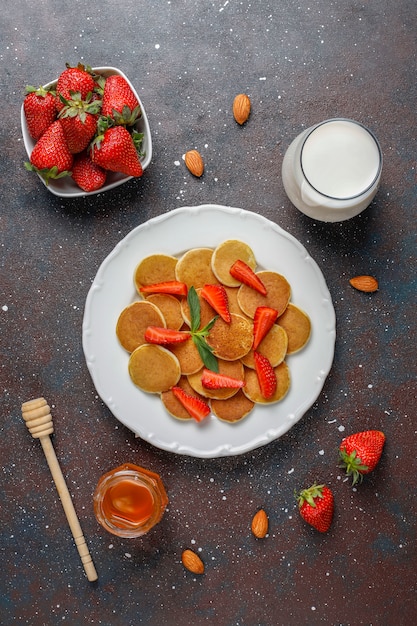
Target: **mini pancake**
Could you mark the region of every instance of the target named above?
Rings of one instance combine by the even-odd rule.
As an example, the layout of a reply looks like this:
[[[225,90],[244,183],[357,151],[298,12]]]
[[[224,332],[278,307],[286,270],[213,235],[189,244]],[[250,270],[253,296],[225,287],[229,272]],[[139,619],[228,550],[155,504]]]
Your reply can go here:
[[[251,369],[246,369],[245,374],[246,385],[243,389],[243,392],[247,398],[254,402],[262,404],[270,404],[275,403],[283,399],[287,393],[290,387],[290,374],[289,369],[285,361],[284,361],[274,369],[277,379],[277,386],[275,394],[269,399],[265,399],[261,394],[256,371]]]
[[[252,346],[253,340],[253,325],[252,321],[241,315],[232,313],[231,316],[231,322],[227,323],[220,317],[217,319],[210,331],[206,341],[213,350],[213,352],[218,358],[230,361],[240,359],[248,353]]]
[[[168,281],[175,280],[175,270],[178,260],[176,257],[164,254],[153,254],[142,259],[137,266],[134,273],[134,283],[137,291],[140,293],[140,287],[146,285]]]
[[[289,303],[286,310],[277,320],[277,324],[285,329],[288,337],[288,344],[287,353],[292,354],[302,349],[309,340],[311,332],[311,322],[309,316],[301,309],[292,303]]]
[[[237,260],[243,260],[251,269],[255,270],[257,264],[254,253],[248,244],[239,240],[226,240],[217,246],[213,253],[211,264],[213,272],[217,278],[223,285],[231,287],[239,287],[241,283],[230,275],[230,269]]]
[[[200,247],[191,249],[184,253],[177,263],[175,272],[177,280],[187,284],[188,288],[192,286],[196,289],[203,287],[206,284],[219,284],[211,268],[211,260],[213,252],[212,248],[204,248]]]
[[[215,311],[205,299],[200,296],[201,288],[197,288],[196,292],[199,297],[200,307],[200,329],[207,325],[216,315]],[[181,302],[181,308],[182,316],[184,321],[189,327],[191,326],[190,311],[187,299],[183,299]]]
[[[180,364],[181,372],[184,375],[188,375],[196,373],[202,368],[203,364],[202,360],[192,338],[187,339],[189,340],[176,344],[172,344],[169,348],[177,358]]]
[[[183,326],[183,317],[181,311],[181,301],[176,297],[171,295],[158,293],[149,295],[145,300],[155,304],[161,312],[165,320],[167,328],[178,330]]]
[[[251,412],[255,405],[255,404],[244,395],[241,389],[232,397],[226,400],[211,399],[211,408],[216,417],[226,422],[233,423],[241,420]]]
[[[266,297],[255,290],[247,286],[242,284],[238,292],[238,302],[243,312],[253,319],[257,306],[267,306],[277,310],[279,315],[284,312],[288,304],[291,294],[291,289],[290,285],[284,276],[276,272],[266,270],[255,273],[261,279],[267,290]]]
[[[273,368],[276,367],[284,360],[287,353],[288,339],[287,334],[284,329],[276,324],[274,324],[268,333],[261,342],[256,351],[267,357]],[[255,364],[254,360],[253,349],[251,349],[250,352],[241,359],[242,363],[247,367],[255,370]]]
[[[192,420],[192,417],[171,390],[169,390],[161,393],[161,399],[167,411],[174,417],[181,420]],[[186,376],[181,376],[177,384],[181,388],[187,393],[202,399],[204,398],[194,391],[190,385]]]
[[[244,313],[240,307],[238,300],[238,295],[239,291],[237,288],[227,287],[226,285],[225,289],[227,296],[228,300],[228,304],[230,313],[235,313],[247,317]]]
[[[188,376],[188,380],[192,388],[198,393],[206,398],[221,399],[225,399],[230,398],[236,394],[239,389],[237,388],[207,389],[202,385],[201,380],[203,369],[194,374]],[[224,361],[219,359],[218,363],[219,367],[219,373],[241,380],[244,380],[244,367],[240,361]]]
[[[143,344],[134,350],[130,356],[128,366],[129,374],[133,383],[145,392],[152,393],[160,393],[168,390],[179,381],[181,374],[180,366],[178,360],[172,352],[162,346],[153,344]]]
[[[147,327],[152,325],[166,327],[165,320],[159,308],[152,303],[146,300],[134,302],[123,309],[119,316],[116,326],[116,333],[120,343],[128,352],[132,352],[139,346],[146,343],[144,336]]]

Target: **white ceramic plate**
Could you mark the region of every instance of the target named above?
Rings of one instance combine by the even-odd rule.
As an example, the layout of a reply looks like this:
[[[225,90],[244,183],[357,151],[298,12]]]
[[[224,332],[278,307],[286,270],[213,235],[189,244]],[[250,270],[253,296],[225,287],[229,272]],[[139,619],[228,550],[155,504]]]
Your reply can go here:
[[[108,191],[130,180],[133,176],[127,176],[121,173],[113,172],[109,172],[106,184],[98,190],[88,193],[79,188],[70,176],[55,180],[51,179],[47,185],[41,176],[37,175],[50,192],[57,196],[73,198],[83,196],[88,196]],[[142,145],[142,151],[145,155],[141,160],[143,171],[147,168],[152,158],[152,145],[151,134],[148,119],[142,103],[133,85],[124,73],[118,69],[113,67],[99,67],[92,68],[95,73],[100,74],[106,77],[115,74],[122,76],[127,81],[139,102],[142,114],[140,118],[135,125],[135,129],[139,132],[144,134]],[[29,134],[27,127],[23,104],[21,110],[21,124],[24,143],[27,154],[29,158],[36,143]],[[44,85],[44,87],[55,86],[57,79]]]
[[[333,361],[335,337],[335,315],[330,295],[321,271],[302,245],[297,240],[274,223],[254,213],[239,209],[214,205],[205,205],[196,207],[183,207],[152,219],[131,231],[113,250],[101,265],[86,299],[83,327],[83,346],[88,368],[99,395],[117,419],[145,440],[159,448],[180,454],[204,458],[210,458],[241,454],[274,440],[289,430],[318,398]],[[257,406],[246,418],[235,424],[228,424],[211,415],[201,423],[176,420],[165,411],[159,396],[143,393],[131,382],[128,372],[128,354],[120,345],[115,333],[116,322],[122,309],[138,298],[133,282],[133,274],[136,266],[143,257],[155,253],[178,254],[197,246],[213,247],[229,238],[241,239],[251,245],[260,267],[277,271],[286,276],[292,287],[292,301],[309,313],[312,323],[312,334],[309,342],[303,350],[287,358],[292,378],[291,388],[285,398],[278,404]]]

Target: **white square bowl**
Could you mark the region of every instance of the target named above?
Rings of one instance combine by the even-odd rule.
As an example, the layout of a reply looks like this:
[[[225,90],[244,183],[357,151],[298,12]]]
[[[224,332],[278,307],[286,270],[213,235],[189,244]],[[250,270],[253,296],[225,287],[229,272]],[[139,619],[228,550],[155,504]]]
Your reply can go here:
[[[98,190],[91,192],[86,192],[79,188],[70,176],[55,180],[51,179],[47,185],[39,174],[39,178],[49,191],[55,195],[61,197],[73,198],[83,196],[89,196],[108,191],[128,181],[133,177],[118,173],[108,171],[106,184]],[[115,67],[98,67],[93,69],[94,73],[103,75],[105,77],[115,74],[122,76],[127,82],[136,96],[141,108],[141,117],[135,124],[135,129],[139,132],[144,134],[142,145],[142,150],[145,156],[140,159],[143,171],[148,167],[152,157],[152,142],[149,124],[145,110],[141,101],[135,89],[130,81],[124,73]],[[27,127],[23,104],[21,110],[21,124],[24,144],[29,159],[36,142],[29,134]],[[44,86],[46,87],[56,86],[57,78]]]

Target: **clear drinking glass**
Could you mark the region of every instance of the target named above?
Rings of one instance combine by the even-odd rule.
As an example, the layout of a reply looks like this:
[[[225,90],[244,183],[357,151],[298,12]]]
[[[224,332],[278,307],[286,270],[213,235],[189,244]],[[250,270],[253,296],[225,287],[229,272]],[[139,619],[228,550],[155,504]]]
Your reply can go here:
[[[284,188],[291,202],[302,212],[313,219],[329,222],[338,222],[354,217],[364,210],[371,202],[377,192],[382,172],[382,154],[380,146],[374,134],[363,125],[353,120],[342,118],[335,118],[324,121],[305,130],[293,140],[286,152],[282,166],[282,177]]]

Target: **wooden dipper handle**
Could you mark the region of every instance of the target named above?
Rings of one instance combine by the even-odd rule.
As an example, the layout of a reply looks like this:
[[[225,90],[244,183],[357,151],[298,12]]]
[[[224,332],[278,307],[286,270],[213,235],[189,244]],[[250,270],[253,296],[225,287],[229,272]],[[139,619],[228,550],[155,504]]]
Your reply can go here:
[[[88,580],[92,582],[97,580],[98,576],[87,546],[74,506],[49,436],[54,430],[50,408],[44,398],[39,398],[22,403],[22,415],[27,427],[34,438],[40,439],[48,464],[60,498],[76,545],[87,576]]]

